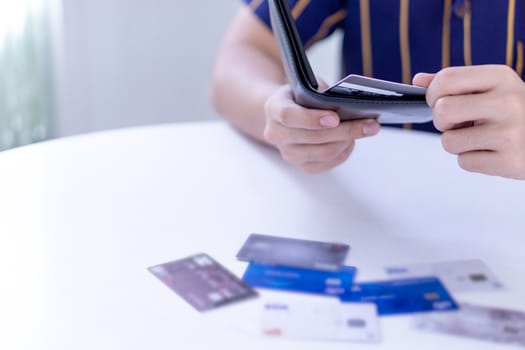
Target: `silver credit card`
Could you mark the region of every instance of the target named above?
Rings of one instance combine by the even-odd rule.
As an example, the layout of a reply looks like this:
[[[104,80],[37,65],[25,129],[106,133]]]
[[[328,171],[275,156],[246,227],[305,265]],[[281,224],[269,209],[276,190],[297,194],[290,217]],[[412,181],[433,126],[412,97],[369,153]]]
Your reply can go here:
[[[465,303],[460,303],[460,311],[443,313],[422,314],[414,318],[414,326],[416,329],[459,336],[500,343],[519,345],[525,347],[525,312],[493,307],[482,306]]]
[[[302,268],[334,271],[339,270],[343,264],[346,258],[350,248],[347,244],[328,242],[324,242],[290,238],[266,235],[253,233],[249,236],[237,254],[239,260],[271,265],[282,265]]]

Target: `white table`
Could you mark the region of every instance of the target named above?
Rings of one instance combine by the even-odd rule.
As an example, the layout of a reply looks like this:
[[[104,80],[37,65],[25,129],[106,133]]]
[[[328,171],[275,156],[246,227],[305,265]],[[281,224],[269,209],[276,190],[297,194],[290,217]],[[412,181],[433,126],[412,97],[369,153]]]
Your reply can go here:
[[[358,266],[362,281],[377,275],[385,265],[476,258],[484,260],[508,287],[503,292],[461,295],[457,300],[525,310],[525,182],[468,173],[458,169],[455,158],[443,151],[438,136],[415,132],[383,129],[378,137],[359,141],[351,159],[330,173],[314,176],[303,173],[282,161],[276,152],[243,137],[222,122],[214,122],[127,129],[56,140],[0,153],[0,349],[78,350],[87,349],[361,349],[508,349],[500,345],[413,331],[410,315],[381,318],[383,343],[377,345],[271,340],[249,330],[258,324],[248,311],[257,301],[243,303],[200,315],[146,271],[146,267],[205,251],[240,276],[246,265],[234,259],[237,251],[249,233],[254,232],[349,243],[353,248],[346,264]]]

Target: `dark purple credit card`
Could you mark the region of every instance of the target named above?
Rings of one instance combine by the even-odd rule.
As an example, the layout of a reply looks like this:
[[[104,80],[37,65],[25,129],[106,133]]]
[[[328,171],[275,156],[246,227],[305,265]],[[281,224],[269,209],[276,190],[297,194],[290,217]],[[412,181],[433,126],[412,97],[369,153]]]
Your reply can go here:
[[[257,292],[224,267],[217,262],[207,254],[201,253],[186,258],[154,266],[148,268],[148,270],[172,290],[199,311],[204,311],[212,309],[234,302],[257,296]]]
[[[281,265],[309,269],[336,271],[341,268],[345,260],[350,249],[349,245],[340,243],[315,241],[274,236],[253,233],[247,239],[237,254],[238,260],[270,265]]]

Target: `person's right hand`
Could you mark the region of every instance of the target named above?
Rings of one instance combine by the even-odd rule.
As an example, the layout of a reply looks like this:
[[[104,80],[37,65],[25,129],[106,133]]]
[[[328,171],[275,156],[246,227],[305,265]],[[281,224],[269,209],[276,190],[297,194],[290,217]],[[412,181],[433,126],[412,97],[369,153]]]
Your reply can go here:
[[[357,139],[378,134],[380,127],[379,123],[373,119],[340,122],[337,112],[328,110],[308,109],[298,105],[294,101],[290,89],[287,85],[282,87],[266,101],[265,108],[266,121],[264,133],[265,140],[279,150],[283,159],[297,166],[307,173],[319,173],[327,171],[344,162],[350,155]]]

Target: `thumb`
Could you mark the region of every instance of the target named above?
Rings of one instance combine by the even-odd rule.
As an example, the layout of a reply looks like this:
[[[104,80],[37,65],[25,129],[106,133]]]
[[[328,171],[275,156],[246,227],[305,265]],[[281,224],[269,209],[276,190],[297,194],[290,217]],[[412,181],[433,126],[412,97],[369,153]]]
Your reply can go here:
[[[436,74],[424,73],[417,73],[414,77],[412,81],[413,85],[424,87],[428,87],[434,78]]]

